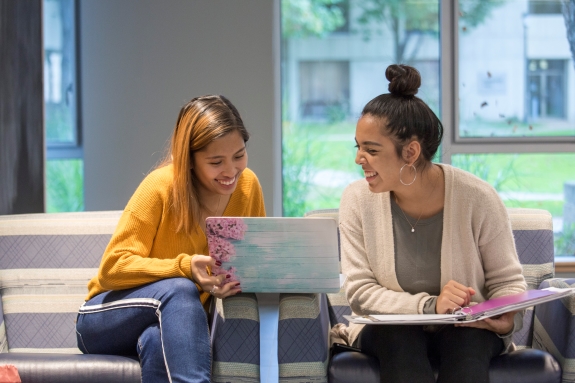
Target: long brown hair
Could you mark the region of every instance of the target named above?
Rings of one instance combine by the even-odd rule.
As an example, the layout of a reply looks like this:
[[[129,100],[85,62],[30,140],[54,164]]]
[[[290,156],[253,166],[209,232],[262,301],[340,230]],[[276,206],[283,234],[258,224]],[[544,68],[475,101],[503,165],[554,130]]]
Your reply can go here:
[[[238,111],[228,99],[220,95],[205,95],[191,100],[181,108],[171,140],[170,147],[164,159],[158,167],[166,166],[172,162],[174,170],[172,197],[172,204],[176,217],[176,231],[181,232],[191,233],[201,219],[201,209],[203,205],[199,198],[197,180],[192,170],[193,160],[193,153],[201,150],[215,140],[235,131],[240,133],[246,143],[250,137],[246,129]]]

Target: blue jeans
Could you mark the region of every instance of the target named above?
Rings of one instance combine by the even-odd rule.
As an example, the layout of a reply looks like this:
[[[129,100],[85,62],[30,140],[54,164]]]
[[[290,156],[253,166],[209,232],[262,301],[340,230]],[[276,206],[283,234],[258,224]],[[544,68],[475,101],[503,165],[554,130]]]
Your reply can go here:
[[[211,378],[211,352],[209,332],[206,313],[199,299],[200,294],[195,284],[187,278],[171,278],[125,290],[104,292],[87,301],[79,310],[76,328],[78,346],[83,353],[139,356],[142,372],[142,382],[158,383],[163,382],[209,383]]]

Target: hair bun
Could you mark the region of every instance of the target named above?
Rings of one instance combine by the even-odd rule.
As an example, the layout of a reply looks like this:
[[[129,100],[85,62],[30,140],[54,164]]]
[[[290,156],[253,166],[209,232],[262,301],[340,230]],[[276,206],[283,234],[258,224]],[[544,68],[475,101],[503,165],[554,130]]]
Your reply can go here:
[[[387,67],[385,75],[389,82],[388,90],[393,95],[407,97],[411,97],[416,95],[421,84],[421,76],[416,68],[406,65],[400,65],[394,64]]]

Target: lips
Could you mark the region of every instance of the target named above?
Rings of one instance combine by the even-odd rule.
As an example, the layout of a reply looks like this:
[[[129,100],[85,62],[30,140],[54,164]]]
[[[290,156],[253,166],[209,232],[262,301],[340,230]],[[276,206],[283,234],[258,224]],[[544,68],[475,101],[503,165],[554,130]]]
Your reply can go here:
[[[221,184],[221,185],[228,186],[233,184],[236,180],[237,176],[236,176],[232,178],[227,180],[223,180],[217,179],[217,182]]]

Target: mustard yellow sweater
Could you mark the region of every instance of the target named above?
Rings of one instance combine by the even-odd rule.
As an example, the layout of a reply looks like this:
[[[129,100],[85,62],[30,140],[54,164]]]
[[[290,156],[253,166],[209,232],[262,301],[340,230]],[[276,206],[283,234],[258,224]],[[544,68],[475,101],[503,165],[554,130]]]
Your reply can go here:
[[[208,254],[207,240],[203,231],[198,227],[191,235],[186,233],[176,233],[175,215],[170,206],[173,178],[173,166],[169,165],[153,171],[143,180],[128,203],[120,219],[117,227],[103,255],[97,276],[88,283],[89,292],[87,300],[104,291],[128,289],[152,282],[167,278],[177,277],[192,278],[190,261],[194,254]],[[264,200],[260,184],[256,176],[251,170],[246,168],[238,180],[238,184],[224,211],[223,216],[265,216]],[[204,291],[201,295],[201,300],[204,305],[211,295]]]

